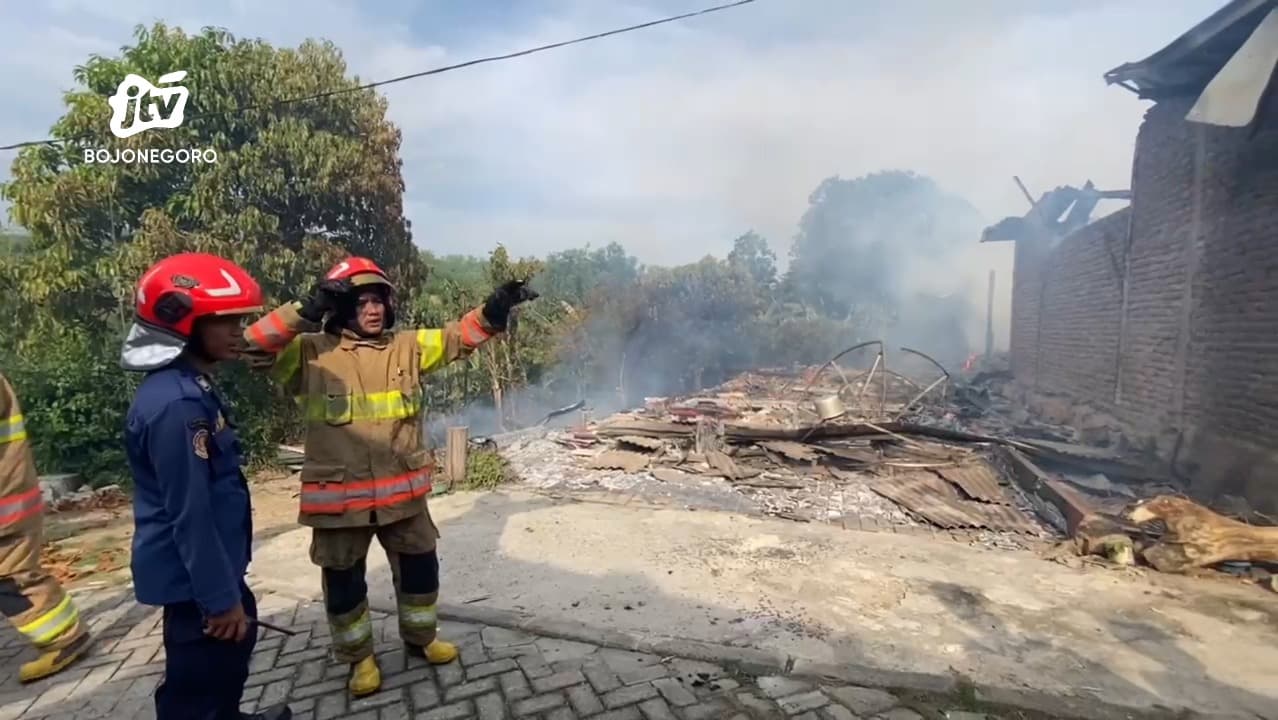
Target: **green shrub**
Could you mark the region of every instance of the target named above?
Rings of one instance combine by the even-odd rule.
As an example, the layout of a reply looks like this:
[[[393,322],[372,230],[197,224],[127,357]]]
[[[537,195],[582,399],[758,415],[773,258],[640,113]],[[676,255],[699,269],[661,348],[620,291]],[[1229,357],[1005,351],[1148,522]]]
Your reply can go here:
[[[468,454],[465,480],[461,485],[461,489],[470,490],[490,490],[513,479],[508,463],[504,457],[494,450],[473,450]]]
[[[19,352],[9,356],[5,373],[14,387],[24,415],[38,470],[41,474],[76,473],[95,485],[126,481],[128,474],[123,442],[124,419],[136,381],[116,365],[104,362],[105,347],[82,334],[65,331],[34,336]]]

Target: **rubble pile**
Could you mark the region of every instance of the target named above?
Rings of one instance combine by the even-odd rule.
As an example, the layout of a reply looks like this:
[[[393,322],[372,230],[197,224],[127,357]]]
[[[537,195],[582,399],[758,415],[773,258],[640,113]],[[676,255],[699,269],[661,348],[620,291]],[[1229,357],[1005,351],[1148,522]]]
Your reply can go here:
[[[986,439],[963,433],[962,417],[973,412],[953,399],[949,381],[926,383],[889,371],[878,362],[870,371],[852,374],[833,364],[797,372],[761,370],[744,374],[715,389],[684,398],[648,398],[643,407],[574,427],[521,438],[502,450],[525,484],[548,489],[605,489],[659,497],[691,507],[746,511],[805,522],[826,522],[853,529],[904,529],[953,531],[992,545],[1016,546],[1051,535],[1053,529],[1037,518],[1032,504],[993,463]]]
[[[902,349],[939,371],[933,378],[903,375],[886,368],[881,347],[868,371],[846,372],[837,360],[867,343],[840,354],[823,366],[796,370],[761,370],[743,374],[716,388],[685,397],[647,398],[643,406],[590,423],[586,414],[574,427],[522,435],[501,449],[523,482],[543,489],[616,491],[697,509],[722,509],[860,529],[943,533],[992,548],[1045,547],[1044,540],[1065,540],[1051,551],[1113,565],[1145,564],[1170,573],[1211,565],[1278,586],[1268,567],[1278,559],[1278,529],[1253,526],[1255,518],[1235,512],[1232,519],[1179,497],[1184,491],[1157,462],[1130,452],[1120,436],[1099,419],[1071,427],[1064,408],[1055,414],[1029,413],[1010,388],[1011,372],[988,365],[967,377],[954,377],[924,354]]]
[[[83,512],[93,510],[114,510],[126,507],[131,504],[131,499],[122,489],[119,485],[113,484],[94,489],[86,488],[54,498],[47,506],[50,513],[76,512]]]

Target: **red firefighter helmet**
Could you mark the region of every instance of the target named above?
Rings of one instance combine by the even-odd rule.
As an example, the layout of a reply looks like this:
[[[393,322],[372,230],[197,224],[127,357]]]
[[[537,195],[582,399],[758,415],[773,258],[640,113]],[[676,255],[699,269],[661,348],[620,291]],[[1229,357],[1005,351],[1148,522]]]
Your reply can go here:
[[[375,263],[371,260],[363,257],[349,257],[333,266],[326,275],[326,279],[333,280],[349,280],[352,286],[357,287],[364,285],[379,284],[386,285],[388,290],[394,290],[387,274]]]
[[[201,317],[213,315],[242,315],[261,311],[263,299],[260,286],[243,268],[224,258],[206,253],[183,253],[163,259],[147,270],[139,280],[135,293],[136,319],[122,348],[122,363],[126,369],[143,370],[161,367],[177,357],[190,339],[195,321]]]
[[[329,280],[348,280],[352,288],[350,294],[352,298],[357,297],[360,291],[368,287],[382,286],[384,293],[384,301],[386,306],[384,326],[388,329],[395,325],[395,308],[394,287],[386,273],[373,261],[365,257],[351,256],[333,266],[324,277]],[[346,320],[338,319],[338,325]],[[347,312],[351,311],[352,306],[347,307]],[[335,329],[337,325],[330,326]]]

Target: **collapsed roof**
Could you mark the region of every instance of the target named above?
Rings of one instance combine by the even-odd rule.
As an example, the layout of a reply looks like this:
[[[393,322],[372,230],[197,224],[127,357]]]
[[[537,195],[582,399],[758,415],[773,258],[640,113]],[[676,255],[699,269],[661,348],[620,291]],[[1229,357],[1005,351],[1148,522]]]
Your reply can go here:
[[[1234,0],[1160,50],[1141,61],[1126,63],[1105,73],[1108,84],[1118,84],[1146,99],[1161,100],[1174,97],[1199,96],[1187,119],[1212,124],[1239,127],[1251,124],[1275,85],[1275,70],[1278,63],[1278,0]]]

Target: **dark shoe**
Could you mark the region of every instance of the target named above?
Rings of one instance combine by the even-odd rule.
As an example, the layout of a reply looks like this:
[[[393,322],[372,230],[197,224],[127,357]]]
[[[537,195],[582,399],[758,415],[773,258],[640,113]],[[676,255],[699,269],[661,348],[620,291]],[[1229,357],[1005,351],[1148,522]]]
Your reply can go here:
[[[244,713],[240,713],[241,720],[290,720],[294,717],[290,707],[286,704],[273,707],[261,712],[250,714]]]

